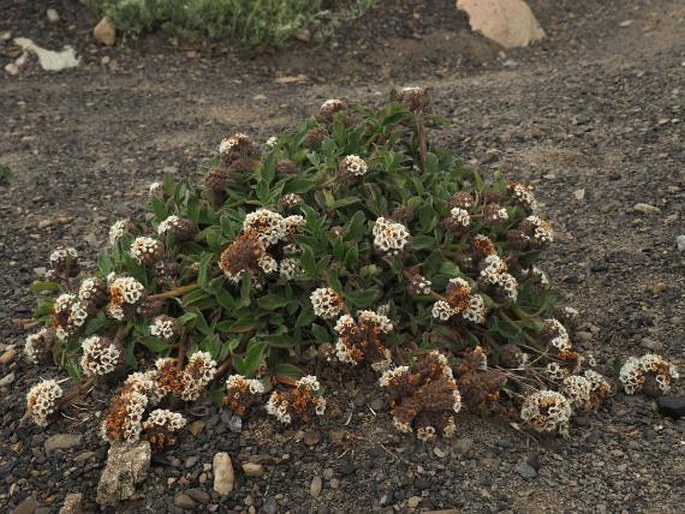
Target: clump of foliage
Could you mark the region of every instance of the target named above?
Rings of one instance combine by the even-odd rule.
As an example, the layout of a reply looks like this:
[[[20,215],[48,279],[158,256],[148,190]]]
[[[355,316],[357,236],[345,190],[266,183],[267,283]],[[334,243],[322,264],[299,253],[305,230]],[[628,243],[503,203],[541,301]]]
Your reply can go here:
[[[285,424],[325,414],[324,390],[312,372],[325,366],[373,370],[388,393],[395,425],[424,439],[455,433],[454,414],[463,409],[477,413],[507,412],[520,407],[522,420],[537,431],[566,433],[573,411],[595,411],[611,392],[610,383],[594,369],[594,358],[582,355],[572,346],[575,310],[559,307],[546,275],[534,265],[554,236],[548,223],[539,217],[531,188],[496,177],[488,182],[448,151],[430,143],[426,131],[435,123],[426,89],[410,88],[392,93],[390,104],[371,109],[336,99],[325,102],[315,116],[260,146],[243,133],[222,139],[217,155],[195,174],[177,183],[168,176],[150,187],[151,210],[146,223],[118,220],[110,230],[110,247],[99,257],[97,273],[83,277],[74,248],[57,248],[50,257],[48,281],[34,286],[58,295],[42,297],[36,313],[47,327],[27,338],[25,353],[34,363],[50,356],[80,384],[66,394],[55,381],[39,384],[28,395],[28,412],[41,425],[71,398],[93,385],[119,388],[102,428],[103,437],[112,441],[149,438],[157,449],[172,443],[185,420],[164,407],[198,399],[208,391],[220,403],[240,415],[259,404]],[[648,386],[666,392],[678,373],[665,359],[651,356],[630,361],[621,375],[630,394]]]
[[[9,166],[4,165],[0,165],[0,185],[9,185],[14,177],[14,176]]]
[[[361,16],[373,4],[375,0],[353,0],[343,3],[320,0],[82,0],[84,4],[111,18],[117,26],[125,31],[136,34],[160,29],[183,40],[214,39],[229,39],[251,49],[280,47],[301,30],[307,28],[314,29],[321,34],[327,34],[335,24]]]

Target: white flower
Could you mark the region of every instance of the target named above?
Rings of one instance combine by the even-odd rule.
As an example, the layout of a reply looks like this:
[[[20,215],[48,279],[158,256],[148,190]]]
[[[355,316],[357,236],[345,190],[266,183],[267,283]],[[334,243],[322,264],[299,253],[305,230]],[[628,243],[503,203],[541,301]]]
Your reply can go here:
[[[118,346],[109,340],[96,335],[86,338],[82,343],[83,354],[80,361],[80,364],[86,376],[100,376],[108,374],[114,371],[118,365],[123,361],[123,352]]]
[[[259,257],[257,262],[259,266],[265,274],[269,274],[273,273],[278,270],[278,263],[275,258],[267,254],[263,255],[263,256]]]
[[[296,381],[296,387],[299,389],[307,389],[315,392],[320,390],[320,385],[318,381],[316,376],[308,375],[301,378]]]
[[[253,232],[266,247],[273,245],[284,239],[287,234],[287,226],[282,215],[264,208],[260,208],[253,212],[246,215],[243,225],[243,231],[246,233]]]
[[[55,250],[51,253],[49,258],[50,264],[54,266],[60,263],[64,263],[69,259],[74,260],[78,258],[78,253],[76,249],[72,247],[62,247]]]
[[[87,302],[93,299],[100,292],[99,281],[94,278],[86,278],[81,284],[79,288],[78,297],[81,302]]]
[[[427,426],[422,426],[417,429],[416,434],[418,439],[425,442],[434,438],[436,432],[434,427],[429,425],[425,425]]]
[[[182,414],[165,409],[156,409],[150,413],[147,419],[142,425],[143,429],[148,430],[156,426],[162,427],[170,432],[174,432],[183,428],[186,424],[186,419]]]
[[[331,98],[322,103],[320,107],[320,111],[325,112],[334,112],[338,110],[344,106],[343,101],[337,98]]]
[[[40,426],[47,426],[49,417],[55,412],[56,406],[56,400],[63,396],[63,390],[55,380],[43,380],[31,388],[27,394],[27,411],[35,423]]]
[[[344,303],[341,295],[332,289],[326,287],[324,288],[319,288],[313,291],[310,296],[310,300],[312,304],[315,315],[327,319],[335,318],[344,308]]]
[[[533,193],[532,193],[531,189],[524,186],[520,184],[514,184],[510,189],[515,199],[521,204],[528,207],[532,213],[537,210],[537,203]]]
[[[549,343],[561,352],[571,350],[571,343],[570,338],[566,329],[557,319],[554,318],[544,319],[544,332],[551,334],[552,337]]]
[[[592,383],[585,377],[577,375],[572,375],[564,378],[562,385],[562,393],[571,400],[574,406],[583,409],[585,405],[589,402],[592,390]]]
[[[279,271],[280,277],[287,281],[291,280],[299,274],[300,270],[300,264],[298,259],[292,258],[285,258],[280,262]]]
[[[230,395],[232,391],[240,391],[247,390],[251,394],[255,395],[264,393],[266,389],[263,382],[257,379],[248,379],[242,375],[235,374],[229,376],[226,381],[227,390]]]
[[[622,367],[619,374],[619,378],[623,385],[626,394],[634,394],[643,389],[648,374],[654,378],[660,391],[665,394],[669,393],[673,382],[680,377],[676,367],[662,357],[656,354],[647,354],[639,358],[635,357],[630,357]]]
[[[368,170],[368,165],[362,158],[357,155],[351,154],[353,155],[348,155],[342,159],[340,166],[342,170],[354,176],[360,177],[366,174]]]
[[[150,260],[155,260],[162,250],[162,245],[158,240],[148,237],[143,236],[135,239],[131,247],[131,255],[138,264],[142,264],[149,263]]]
[[[168,316],[162,315],[155,318],[149,328],[152,336],[168,341],[172,339],[175,335],[175,331],[177,323],[175,319]]]
[[[139,393],[147,397],[151,405],[157,405],[165,394],[161,391],[157,381],[160,374],[158,369],[151,369],[144,372],[135,372],[130,374],[126,379],[124,383],[126,389]]]
[[[43,354],[46,349],[45,346],[46,342],[51,336],[50,332],[47,328],[43,328],[39,332],[32,334],[26,337],[24,349],[24,353],[26,357],[31,363],[36,364],[39,362],[39,357]]]
[[[532,215],[526,218],[525,221],[534,226],[534,238],[541,243],[548,243],[553,242],[553,233],[551,228],[548,222],[543,220],[537,216]]]
[[[452,208],[450,213],[453,220],[458,224],[463,227],[469,227],[471,220],[470,215],[468,211],[462,208],[456,207]]]
[[[288,412],[289,406],[288,400],[286,396],[278,391],[274,391],[271,395],[265,407],[268,414],[276,417],[282,424],[290,424],[292,420],[291,414]]]
[[[390,255],[397,255],[404,250],[410,241],[410,233],[404,225],[387,220],[383,217],[379,217],[375,223],[372,232],[374,236],[374,246],[381,251]]]
[[[360,323],[365,326],[370,325],[376,325],[382,333],[387,334],[393,330],[394,326],[388,317],[373,311],[367,310],[362,310],[357,313]]]
[[[274,136],[270,136],[272,137],[269,137],[265,143],[265,144],[268,148],[272,148],[276,146],[278,142],[278,137]]]
[[[115,245],[118,240],[130,231],[132,224],[129,219],[124,219],[116,221],[110,228],[109,233],[109,242],[111,246]]]
[[[128,391],[123,394],[118,401],[122,401],[125,406],[123,417],[121,420],[113,420],[111,416],[123,414],[116,412],[111,412],[103,422],[101,428],[101,436],[111,443],[116,441],[120,438],[129,443],[134,443],[138,441],[142,430],[142,417],[148,404],[148,399],[145,395],[135,391]],[[117,430],[117,434],[110,434],[108,427],[113,422]]]
[[[188,362],[183,372],[183,390],[180,395],[184,401],[193,401],[198,399],[200,395],[206,388],[213,379],[216,372],[217,362],[211,357],[211,353],[199,351],[194,353],[189,357]]]
[[[448,321],[454,314],[454,310],[450,304],[446,301],[442,300],[438,300],[433,304],[432,311],[432,317],[441,321]]]
[[[119,305],[122,303],[134,305],[142,299],[145,292],[145,287],[134,278],[127,276],[119,276],[113,280],[110,286],[110,297],[119,300],[114,302],[114,305]]]
[[[521,410],[521,416],[522,420],[530,425],[536,430],[540,432],[551,432],[556,431],[565,436],[568,432],[568,427],[572,411],[571,403],[565,396],[558,392],[547,390],[542,390],[534,393],[525,400]]]
[[[156,181],[149,185],[149,194],[151,197],[155,196],[159,196],[163,195],[164,189],[162,183]]]
[[[397,380],[401,377],[409,373],[409,366],[399,366],[386,370],[381,376],[378,382],[381,387],[387,387],[398,381]]]
[[[242,133],[237,133],[227,138],[222,139],[219,146],[219,154],[222,155],[226,153],[235,147],[243,143],[249,143],[250,140],[248,136]]]
[[[178,226],[180,221],[179,217],[175,215],[170,215],[159,224],[157,228],[157,233],[161,236],[165,235],[168,231],[172,230]]]

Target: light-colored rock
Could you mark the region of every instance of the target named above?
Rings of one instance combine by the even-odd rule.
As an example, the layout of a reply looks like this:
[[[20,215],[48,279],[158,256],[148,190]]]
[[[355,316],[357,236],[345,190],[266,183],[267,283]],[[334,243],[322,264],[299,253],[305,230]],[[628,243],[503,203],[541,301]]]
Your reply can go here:
[[[58,10],[52,9],[54,8],[50,8],[46,10],[46,14],[47,18],[50,23],[57,23],[60,21],[60,17],[57,11]]]
[[[107,17],[103,17],[98,24],[94,27],[93,31],[93,35],[96,40],[102,44],[106,46],[114,46],[116,39],[116,28],[112,21]]]
[[[633,211],[639,212],[645,214],[653,214],[660,213],[661,209],[655,206],[645,203],[638,203],[633,206]]]
[[[40,503],[32,497],[28,497],[19,504],[12,512],[12,514],[32,514],[40,507]]]
[[[5,387],[13,383],[15,379],[15,375],[14,372],[10,372],[4,376],[0,380],[0,387]]]
[[[16,349],[12,348],[10,348],[1,355],[0,356],[0,365],[8,365],[14,360],[18,353]]]
[[[82,439],[82,434],[70,434],[66,433],[64,434],[56,434],[51,436],[45,441],[44,446],[45,452],[48,454],[58,449],[68,449],[80,444]]]
[[[583,201],[585,196],[585,189],[579,189],[574,191],[574,196],[577,201]]]
[[[659,352],[663,351],[663,344],[658,341],[648,338],[643,338],[640,342],[640,346],[644,348],[653,352]]]
[[[18,74],[20,70],[19,66],[17,64],[13,63],[8,63],[4,68],[5,72],[12,76],[14,76]]]
[[[685,235],[678,235],[676,238],[676,242],[677,248],[679,252],[685,252]]]
[[[135,444],[123,443],[114,443],[109,449],[107,462],[98,485],[96,500],[100,506],[115,506],[122,500],[129,499],[135,492],[135,485],[143,481],[147,478],[150,465],[151,451],[149,441],[142,441]]]
[[[29,52],[34,53],[38,57],[40,66],[47,71],[59,71],[80,65],[80,59],[76,57],[75,51],[72,46],[67,45],[60,51],[47,50],[41,47],[28,38],[18,37],[12,41],[24,50],[24,53],[15,63],[20,66],[19,60]]]
[[[457,7],[468,14],[471,28],[506,48],[524,47],[543,38],[545,33],[527,4],[522,0],[457,0]]]
[[[63,505],[58,514],[82,514],[82,507],[83,493],[71,493],[66,495]]]
[[[230,456],[225,452],[220,452],[215,454],[213,461],[214,484],[213,487],[216,492],[221,495],[227,495],[233,491],[235,482],[235,476]]]
[[[315,476],[312,480],[311,484],[310,485],[310,492],[311,496],[315,498],[319,496],[322,490],[322,478],[319,476]]]
[[[422,499],[420,496],[413,496],[408,499],[407,503],[408,507],[412,509],[416,509],[419,505]]]
[[[251,477],[260,477],[263,473],[263,465],[256,463],[248,462],[243,464],[242,463],[242,468],[245,475]]]

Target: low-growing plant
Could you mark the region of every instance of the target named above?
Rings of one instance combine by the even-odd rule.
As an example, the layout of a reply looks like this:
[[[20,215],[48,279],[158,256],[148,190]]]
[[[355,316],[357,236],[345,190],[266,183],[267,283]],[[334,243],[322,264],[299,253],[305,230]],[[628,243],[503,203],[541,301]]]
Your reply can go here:
[[[532,188],[496,177],[489,181],[428,139],[427,130],[439,121],[431,113],[426,89],[410,88],[393,92],[389,104],[372,109],[337,99],[326,101],[315,116],[260,146],[243,133],[222,139],[215,157],[179,183],[168,176],[150,187],[151,210],[144,224],[122,219],[111,226],[108,249],[99,257],[97,273],[83,277],[74,248],[59,248],[52,253],[47,280],[33,287],[55,294],[41,297],[36,313],[47,327],[27,338],[25,353],[34,363],[50,356],[80,384],[66,394],[54,380],[39,384],[28,395],[28,413],[41,425],[64,404],[93,385],[120,388],[101,429],[110,441],[147,438],[159,449],[171,443],[186,420],[162,408],[145,417],[153,406],[195,401],[208,391],[218,402],[240,415],[259,403],[285,424],[325,414],[326,402],[315,371],[327,367],[374,370],[388,393],[395,425],[424,439],[455,432],[453,415],[461,409],[481,413],[520,411],[522,420],[537,431],[567,433],[573,411],[595,411],[611,392],[610,382],[594,370],[594,358],[581,355],[571,343],[576,310],[560,307],[546,275],[534,263],[554,238],[549,223],[538,216]],[[628,361],[620,376],[629,394],[644,389],[666,392],[678,373],[664,358],[652,355]]]
[[[14,176],[9,166],[4,165],[0,165],[0,185],[9,185],[13,179]]]
[[[190,41],[201,39],[228,39],[238,42],[242,46],[253,49],[280,47],[302,29],[311,28],[323,35],[330,33],[333,26],[360,16],[373,5],[375,0],[352,0],[342,3],[323,0],[111,0],[82,0],[84,4],[113,20],[117,27],[129,33],[138,34],[160,29],[180,39]]]

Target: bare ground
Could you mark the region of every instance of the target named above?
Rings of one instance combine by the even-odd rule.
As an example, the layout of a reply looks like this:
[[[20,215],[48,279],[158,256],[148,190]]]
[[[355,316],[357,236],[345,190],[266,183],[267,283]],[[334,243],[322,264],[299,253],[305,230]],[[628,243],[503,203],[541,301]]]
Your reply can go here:
[[[615,358],[644,352],[654,343],[676,362],[684,363],[685,256],[676,249],[676,236],[683,233],[684,176],[685,8],[678,1],[628,2],[539,2],[532,3],[550,37],[541,45],[503,55],[495,46],[466,32],[463,18],[449,9],[451,2],[383,2],[360,23],[324,46],[297,46],[284,53],[240,62],[231,52],[210,54],[171,49],[159,38],[105,51],[90,44],[81,11],[70,2],[56,2],[65,23],[59,27],[42,27],[41,7],[10,1],[8,29],[52,47],[71,42],[85,55],[82,67],[52,76],[30,63],[18,77],[1,76],[0,163],[9,165],[17,177],[11,187],[0,187],[0,260],[1,264],[0,333],[5,344],[20,343],[34,298],[26,290],[56,243],[72,243],[91,259],[102,245],[112,220],[144,211],[147,184],[169,171],[180,176],[212,151],[221,136],[239,129],[262,140],[303,117],[328,97],[343,96],[356,101],[380,102],[392,87],[419,84],[431,87],[436,108],[448,121],[437,137],[476,167],[502,170],[508,177],[533,182],[559,237],[545,264],[553,280],[581,315],[593,339],[581,343],[609,371]],[[240,436],[227,432],[217,411],[210,411],[205,432],[183,441],[170,457],[155,463],[138,499],[120,507],[120,512],[173,511],[175,495],[194,487],[211,492],[211,482],[201,483],[202,466],[217,451],[226,450],[238,460],[261,459],[267,469],[260,479],[240,476],[237,493],[220,504],[214,495],[209,502],[222,512],[237,507],[263,509],[275,500],[279,512],[409,511],[408,499],[417,495],[421,509],[455,508],[461,512],[681,512],[685,493],[685,424],[660,417],[649,399],[618,396],[604,411],[575,425],[570,442],[530,439],[504,421],[460,417],[458,442],[425,446],[392,433],[387,413],[372,414],[368,407],[375,395],[354,383],[332,397],[345,415],[316,427],[322,439],[311,448],[300,442],[297,430],[284,430],[258,414],[250,416]],[[95,395],[46,431],[18,425],[26,390],[39,374],[55,374],[14,362],[0,373],[15,372],[16,382],[1,391],[0,504],[11,510],[29,495],[56,511],[66,493],[83,491],[87,508],[95,508],[94,491],[107,448],[95,435],[93,417],[106,407],[104,395]],[[46,437],[57,432],[84,432],[81,446],[48,456],[40,450]],[[533,451],[542,464],[537,478],[522,478],[515,465]],[[329,468],[334,471],[318,498],[309,496],[309,481]],[[196,465],[174,464],[192,455],[200,457]],[[0,65],[9,61],[10,49],[0,47]],[[639,202],[655,207],[644,212],[634,209]],[[302,76],[298,81],[283,83],[283,78]]]

